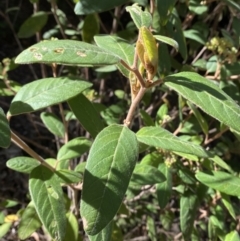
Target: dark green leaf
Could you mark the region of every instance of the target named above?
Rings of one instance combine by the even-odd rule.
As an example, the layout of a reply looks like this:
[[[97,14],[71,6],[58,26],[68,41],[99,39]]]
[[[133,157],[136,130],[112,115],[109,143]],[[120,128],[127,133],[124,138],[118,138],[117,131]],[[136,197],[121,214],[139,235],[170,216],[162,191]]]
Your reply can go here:
[[[172,10],[175,4],[176,0],[158,0],[156,1],[157,5],[157,9],[160,16],[161,24],[164,25],[165,25],[168,19],[169,13],[171,13]]]
[[[156,168],[152,166],[143,164],[137,164],[135,167],[134,171],[131,178],[131,182],[133,182],[142,185],[152,185],[158,183],[164,182],[166,180],[163,174]]]
[[[16,171],[28,174],[36,167],[40,165],[40,163],[36,160],[32,158],[23,156],[22,157],[20,156],[21,157],[16,157],[11,159],[7,161],[7,167]]]
[[[80,212],[83,219],[84,227],[85,231],[90,235],[95,235],[103,229],[113,218],[121,204],[128,186],[130,179],[138,157],[138,143],[135,134],[126,127],[118,125],[111,125],[99,133],[94,142],[90,150],[84,174],[83,187]]]
[[[11,139],[10,135],[11,136],[9,124],[7,119],[2,109],[0,107],[0,147],[6,148],[10,145]]]
[[[18,55],[15,62],[19,64],[42,63],[50,63],[80,66],[107,65],[118,63],[120,61],[117,56],[102,49],[94,45],[89,44],[84,42],[72,40],[50,40],[44,41],[33,45]]]
[[[166,165],[165,163],[161,163],[158,168],[164,175],[166,179],[167,180],[161,183],[157,184],[156,189],[157,187],[156,191],[158,199],[158,202],[161,209],[164,209],[169,201],[170,197],[171,197],[172,187],[172,177],[171,168]]]
[[[21,26],[18,33],[18,37],[21,38],[27,38],[31,37],[41,30],[45,25],[47,23],[48,17],[48,13],[40,11],[35,13],[24,22]]]
[[[180,198],[180,225],[183,236],[185,240],[190,240],[190,238],[193,228],[195,217],[197,213],[198,199],[198,197],[194,194],[189,192]]]
[[[63,194],[62,189],[60,185],[58,177],[50,170],[43,166],[38,166],[30,173],[29,188],[31,197],[34,204],[39,217],[41,221],[53,239],[57,239],[62,241],[65,236],[66,227],[66,223],[65,208]]]
[[[84,20],[84,22],[82,30],[82,36],[84,41],[90,43],[94,40],[93,39],[94,35],[95,35],[99,33],[99,23],[98,16],[95,14],[88,14]]]
[[[226,125],[230,127],[235,131],[240,132],[240,108],[234,100],[233,100],[213,83],[201,76],[196,73],[190,72],[183,72],[169,76],[165,80],[165,84],[179,93],[185,98],[195,104],[208,114],[222,122]]]
[[[174,135],[166,130],[160,127],[142,127],[137,133],[137,137],[139,141],[150,146],[152,146],[175,152],[179,152],[191,154],[202,157],[208,157],[207,153],[201,146],[194,144],[190,142],[184,141]]]
[[[75,81],[67,77],[61,77],[57,78],[48,78],[34,81],[23,86],[19,91],[12,101],[10,108],[10,115],[17,115],[22,113],[26,113],[38,110],[58,103],[63,102],[75,96],[84,90],[90,87],[92,84],[84,81]]]
[[[81,124],[84,128],[86,130],[94,137],[104,128],[104,126],[99,114],[96,110],[92,104],[84,95],[80,94],[75,97],[69,100],[68,103],[71,109]]]
[[[207,186],[215,189],[221,192],[228,194],[228,195],[239,196],[240,190],[240,178],[236,177],[231,174],[224,172],[218,171],[214,171],[213,170],[212,175],[207,174],[203,172],[199,172],[196,174],[196,178],[201,182]]]
[[[59,137],[64,137],[65,129],[64,130],[64,125],[60,120],[55,114],[46,112],[42,112],[40,116],[43,122],[50,132],[55,135]]]
[[[106,11],[118,6],[121,5],[125,4],[128,0],[114,0],[108,1],[90,0],[82,0],[76,3],[74,11],[76,15],[85,15],[93,13]]]
[[[18,235],[20,239],[24,240],[31,236],[32,233],[42,226],[41,222],[39,219],[34,206],[33,202],[30,202],[26,208],[25,208],[21,217],[21,218],[18,229]]]
[[[90,235],[88,236],[90,241],[111,241],[112,230],[113,222],[110,222],[104,229],[100,231],[97,235],[91,236]]]

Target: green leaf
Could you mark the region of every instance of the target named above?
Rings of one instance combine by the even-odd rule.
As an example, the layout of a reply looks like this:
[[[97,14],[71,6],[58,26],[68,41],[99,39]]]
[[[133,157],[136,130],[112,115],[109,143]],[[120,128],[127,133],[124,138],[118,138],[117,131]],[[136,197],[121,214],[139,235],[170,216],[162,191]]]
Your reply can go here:
[[[90,149],[92,142],[87,139],[87,138],[82,137],[78,137],[71,140],[60,148],[59,152],[58,150],[57,159],[58,161],[62,161],[75,158],[80,156]]]
[[[147,28],[151,26],[152,22],[152,17],[150,13],[146,10],[144,11],[141,10],[143,9],[136,4],[134,4],[134,5],[126,7],[126,11],[130,13],[131,17],[132,18],[134,22],[137,27],[137,28],[141,28],[143,26],[147,27]]]
[[[208,124],[205,119],[195,106],[189,101],[187,101],[188,106],[190,107],[194,114],[201,127],[204,134],[207,135],[208,133]]]
[[[187,48],[185,39],[182,27],[182,23],[177,14],[176,11],[173,11],[169,18],[170,20],[168,21],[166,26],[169,33],[169,36],[177,42],[179,46],[179,51],[183,59],[186,59],[187,57]],[[161,4],[160,7],[161,9]]]
[[[84,20],[84,22],[82,30],[82,36],[84,41],[90,43],[94,40],[93,39],[94,35],[95,35],[99,33],[99,23],[98,16],[95,14],[88,14]]]
[[[156,189],[157,196],[158,198],[158,202],[161,209],[164,209],[169,201],[170,197],[171,197],[172,187],[172,177],[171,168],[166,165],[165,163],[161,163],[158,168],[164,175],[166,179],[167,180],[161,183],[157,184]]]
[[[240,238],[238,232],[235,230],[231,232],[226,235],[224,241],[240,241]]]
[[[28,174],[35,168],[41,164],[36,160],[32,158],[23,156],[22,157],[20,156],[21,157],[16,157],[9,160],[8,160],[6,164],[8,168],[9,168],[16,171]]]
[[[20,239],[24,240],[31,236],[32,233],[42,226],[41,222],[39,219],[35,208],[33,202],[30,202],[26,208],[25,208],[21,217],[21,218],[18,229],[18,235]]]
[[[74,11],[76,15],[85,15],[93,13],[106,11],[118,6],[121,5],[125,4],[127,1],[128,0],[114,0],[108,1],[90,0],[82,0],[76,3]]]
[[[236,220],[236,216],[235,211],[229,196],[227,194],[223,193],[221,193],[221,198],[222,196],[221,200],[231,216],[232,216],[233,219]]]
[[[166,130],[160,127],[142,127],[137,133],[137,137],[138,141],[148,145],[167,150],[177,152],[179,152],[191,154],[201,157],[208,157],[207,153],[201,146],[194,144],[190,142],[184,141],[174,135]]]
[[[1,107],[0,110],[0,147],[7,148],[10,144],[11,140],[10,136],[11,136],[9,124],[7,119]]]
[[[63,194],[62,189],[60,185],[58,177],[51,171],[47,168],[43,166],[38,166],[30,173],[29,188],[31,197],[34,204],[39,217],[41,221],[53,239],[57,239],[62,241],[65,236],[66,227],[66,223],[65,208]]]
[[[74,81],[67,77],[60,77],[58,78],[47,78],[39,80],[34,81],[23,86],[16,95],[12,101],[10,108],[10,115],[16,115],[26,113],[38,110],[58,103],[63,102],[75,96],[84,90],[90,87],[93,84],[83,81]]]
[[[164,182],[166,180],[163,174],[156,168],[152,166],[144,164],[137,164],[135,167],[134,171],[131,178],[131,182],[133,182],[142,185],[152,185],[158,183]]]
[[[234,8],[238,11],[240,11],[240,6],[237,2],[236,4],[236,1],[228,0],[221,0],[224,2],[230,7]]]
[[[10,229],[12,225],[12,223],[10,222],[8,223],[4,223],[1,225],[0,226],[0,238],[1,238],[7,234]]]
[[[236,177],[231,174],[225,172],[217,171],[212,171],[212,175],[207,174],[203,172],[199,172],[196,174],[196,178],[201,182],[207,186],[229,195],[238,196],[240,195],[240,178]]]
[[[78,222],[75,216],[72,212],[68,212],[66,215],[67,219],[67,223],[66,230],[65,239],[64,237],[63,241],[78,241],[79,239],[79,235],[78,230],[79,232],[78,223]]]
[[[198,200],[198,196],[190,192],[187,193],[181,197],[180,202],[180,224],[181,230],[183,234],[184,240],[190,240],[190,238],[193,228],[195,217],[197,212]]]
[[[201,76],[196,73],[190,72],[183,72],[168,76],[165,80],[165,84],[176,91],[184,97],[199,107],[205,112],[211,116],[217,119],[221,122],[230,127],[235,131],[240,132],[240,108],[234,100],[233,100],[219,88],[215,84]]]
[[[157,6],[157,10],[160,16],[161,24],[161,25],[165,25],[168,19],[169,15],[171,12],[175,4],[176,0],[157,0],[156,2]]]
[[[147,229],[148,237],[149,237],[151,241],[157,241],[157,235],[156,228],[156,224],[154,220],[151,216],[147,216]]]
[[[42,112],[40,116],[44,124],[50,132],[56,136],[64,138],[63,137],[65,132],[64,125],[60,120],[55,114],[46,112]]]
[[[190,30],[186,30],[183,32],[186,39],[187,38],[193,40],[194,40],[199,43],[203,45],[207,44],[206,43],[206,38],[204,36],[199,30],[195,29],[188,29]]]
[[[18,32],[18,37],[21,38],[28,38],[33,36],[38,32],[46,25],[48,18],[48,13],[42,11],[38,11],[40,12],[35,13],[26,20],[21,26]]]
[[[84,42],[72,40],[47,40],[33,45],[19,54],[15,60],[15,63],[21,64],[40,63],[50,63],[70,65],[81,66],[106,65],[115,64],[119,62],[119,58],[115,55],[104,50],[94,45],[89,44]]]
[[[226,170],[231,173],[235,173],[234,172],[230,166],[226,163],[218,156],[217,155],[209,159],[213,161],[218,165]]]
[[[110,222],[104,229],[100,231],[97,235],[91,236],[90,235],[88,236],[90,241],[111,241],[112,230],[113,226],[113,222]]]
[[[60,178],[62,183],[70,184],[73,183],[77,183],[81,181],[82,177],[82,175],[80,173],[73,171],[65,169],[62,169],[55,171],[55,174]]]
[[[94,39],[97,45],[103,49],[107,50],[113,53],[121,59],[125,61],[127,64],[131,66],[133,64],[134,56],[134,46],[130,44],[125,40],[121,38],[116,36],[109,35],[103,36],[105,35],[98,35],[100,36],[95,36]],[[117,65],[121,72],[127,77],[129,77],[129,70],[124,67],[120,62],[118,65]]]
[[[135,134],[126,127],[119,125],[111,125],[99,133],[94,142],[90,150],[84,174],[82,197],[81,201],[80,210],[84,225],[84,228],[88,235],[95,235],[101,231],[113,218],[120,206],[124,197],[126,191],[134,168],[138,157],[138,143]]]
[[[98,112],[96,110],[93,105],[83,94],[80,94],[75,97],[69,100],[68,103],[71,109],[85,130],[89,132],[93,138],[94,137],[104,128],[104,127],[103,123]]]
[[[159,35],[153,35],[155,39],[156,39],[161,42],[165,43],[175,48],[176,51],[178,51],[179,47],[178,43],[173,39],[165,36]]]
[[[85,169],[86,163],[87,162],[82,162],[80,163],[76,166],[74,170],[77,172],[81,173],[83,175]]]

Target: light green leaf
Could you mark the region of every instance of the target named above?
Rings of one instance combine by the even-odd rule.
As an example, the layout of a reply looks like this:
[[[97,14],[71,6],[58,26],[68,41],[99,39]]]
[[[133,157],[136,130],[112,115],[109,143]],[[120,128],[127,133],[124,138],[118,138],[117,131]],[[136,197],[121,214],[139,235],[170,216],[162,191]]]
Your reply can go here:
[[[82,177],[83,176],[79,173],[71,170],[63,169],[59,169],[61,170],[56,170],[55,173],[61,180],[62,183],[70,184],[73,183],[77,183],[81,181]]]
[[[207,174],[203,172],[199,172],[196,174],[196,178],[201,182],[207,186],[229,195],[238,196],[240,196],[240,178],[237,177],[225,172],[217,171],[212,171],[212,175]]]
[[[179,47],[178,43],[173,39],[165,36],[159,35],[153,35],[155,39],[156,39],[161,42],[165,43],[175,48],[176,51],[178,51]]]
[[[47,22],[48,18],[48,13],[42,11],[38,11],[40,12],[35,13],[26,20],[21,26],[18,33],[18,37],[21,38],[28,38],[33,36],[43,28]]]
[[[67,65],[82,66],[107,65],[118,63],[120,61],[117,56],[102,49],[94,45],[89,44],[84,42],[72,40],[47,40],[33,45],[19,54],[15,60],[15,63],[21,64],[40,63],[51,63]]]
[[[91,236],[90,235],[88,236],[90,241],[111,241],[112,230],[113,226],[113,222],[110,222],[104,229],[100,231],[97,235]]]
[[[83,81],[75,81],[67,77],[60,77],[58,78],[47,78],[39,80],[34,81],[23,86],[16,95],[12,101],[10,108],[10,115],[16,115],[26,113],[38,110],[58,103],[63,102],[75,96],[84,90],[90,87],[93,84]]]
[[[118,6],[121,5],[125,4],[127,1],[128,0],[114,0],[108,1],[90,0],[82,0],[76,3],[74,11],[76,15],[85,15],[93,13],[106,11]]]
[[[85,169],[86,163],[87,162],[82,162],[80,163],[76,166],[74,170],[77,172],[81,173],[83,175]]]
[[[192,232],[195,218],[197,211],[198,202],[198,198],[195,194],[188,192],[189,193],[185,193],[184,196],[181,197],[180,202],[180,224],[181,230],[183,234],[184,240],[189,240]]]
[[[16,171],[28,174],[36,167],[40,165],[40,163],[36,160],[32,158],[23,156],[22,157],[20,156],[21,157],[16,157],[9,160],[8,160],[6,164],[8,168],[9,168]]]
[[[136,4],[134,4],[134,5],[126,7],[126,11],[130,13],[131,17],[132,18],[134,22],[137,27],[137,28],[141,28],[143,26],[147,27],[147,28],[151,26],[152,22],[152,17],[150,13],[146,10],[147,11],[142,11],[142,8],[140,7]]]
[[[46,112],[42,112],[40,116],[43,122],[49,131],[56,136],[64,138],[63,137],[65,132],[64,125],[60,120],[55,114]]]
[[[10,222],[8,223],[4,223],[0,225],[0,238],[1,238],[7,234],[10,229],[12,225],[12,223]]]
[[[240,238],[238,232],[235,230],[231,232],[226,235],[224,241],[240,241]]]
[[[94,39],[97,45],[103,49],[110,51],[120,58],[120,59],[124,60],[127,64],[131,66],[133,64],[134,54],[134,46],[130,44],[125,40],[119,37],[110,35],[98,35],[100,36],[95,36]],[[127,77],[129,77],[129,70],[128,70],[120,63],[117,65],[121,72]]]
[[[67,219],[67,223],[66,230],[65,239],[64,237],[63,241],[77,241],[79,240],[79,236],[80,234],[78,233],[79,229],[78,226],[78,222],[74,214],[70,212],[69,211],[66,215]]]
[[[100,117],[100,115],[96,110],[93,105],[83,94],[80,94],[71,99],[67,101],[69,105],[74,114],[81,124],[85,130],[89,132],[93,138],[94,137],[104,128],[104,127],[103,123]]]
[[[231,173],[235,173],[234,172],[231,167],[218,156],[217,155],[209,159],[213,161],[218,165]]]
[[[95,235],[103,229],[113,218],[120,206],[124,197],[126,191],[134,168],[138,157],[138,143],[135,134],[126,127],[119,125],[112,125],[107,127],[100,132],[96,138],[90,150],[84,174],[82,197],[81,201],[80,210],[84,225],[84,228],[88,235]]]
[[[171,168],[166,165],[165,163],[161,163],[158,168],[164,175],[166,179],[167,180],[161,183],[157,184],[156,189],[157,196],[158,198],[158,202],[161,209],[164,209],[169,201],[170,197],[171,197],[172,189],[172,177]]]
[[[158,183],[164,182],[166,180],[163,174],[155,167],[149,165],[143,164],[137,164],[135,167],[134,171],[131,178],[131,182],[136,183],[142,185],[152,185]]]
[[[30,173],[29,188],[31,197],[39,217],[41,221],[53,239],[57,239],[60,241],[62,241],[65,236],[66,227],[66,223],[65,208],[63,194],[62,189],[60,185],[58,177],[50,170],[43,166],[38,166]]]
[[[184,97],[199,107],[205,112],[211,116],[217,119],[221,122],[230,127],[235,131],[240,132],[240,108],[234,100],[233,100],[219,88],[209,80],[208,80],[201,76],[196,73],[190,72],[183,72],[168,76],[165,80],[165,84],[176,91]]]
[[[137,135],[138,141],[148,145],[167,150],[177,152],[179,152],[191,154],[201,157],[208,157],[207,153],[201,146],[194,144],[190,142],[184,141],[174,135],[166,130],[160,127],[142,127],[137,133]]]
[[[1,107],[0,110],[0,147],[7,148],[10,144],[11,140],[10,136],[11,136],[9,124],[7,119]]]
[[[78,137],[71,140],[60,148],[59,152],[58,150],[57,159],[58,161],[62,161],[75,158],[80,156],[86,152],[87,151],[88,151],[92,143],[92,142],[87,139],[87,138],[82,137]]]
[[[25,208],[21,217],[21,218],[18,229],[18,235],[20,239],[24,240],[31,236],[32,233],[42,226],[41,222],[39,219],[34,206],[33,202],[30,202],[26,208]]]

